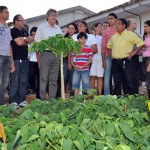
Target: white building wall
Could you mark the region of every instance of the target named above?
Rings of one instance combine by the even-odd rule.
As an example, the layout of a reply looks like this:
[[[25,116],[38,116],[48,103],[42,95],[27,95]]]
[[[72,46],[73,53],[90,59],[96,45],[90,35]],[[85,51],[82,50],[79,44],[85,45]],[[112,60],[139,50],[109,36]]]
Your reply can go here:
[[[72,12],[60,14],[58,14],[58,18],[59,26],[63,26],[69,23],[70,22],[72,22],[78,19],[79,19],[83,18],[87,16],[88,15],[81,11],[72,11]],[[32,21],[27,23],[27,24],[29,27],[30,30],[33,26],[38,26],[36,27],[40,26],[38,25],[46,21],[46,17],[45,19],[40,19],[36,21]]]

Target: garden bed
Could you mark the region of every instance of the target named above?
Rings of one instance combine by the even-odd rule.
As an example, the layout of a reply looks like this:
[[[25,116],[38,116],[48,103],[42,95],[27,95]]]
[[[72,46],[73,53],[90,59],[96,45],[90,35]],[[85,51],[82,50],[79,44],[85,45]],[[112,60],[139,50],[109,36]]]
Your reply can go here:
[[[35,100],[21,110],[16,110],[11,104],[7,106],[0,106],[0,122],[2,122],[4,126],[6,135],[6,145],[0,142],[0,146],[4,149],[13,150],[13,149],[20,150],[61,150],[59,149],[68,150],[150,150],[150,119],[148,110],[147,105],[147,97],[138,95],[118,98],[115,96],[95,96],[94,100],[86,100],[86,96],[80,96],[73,97],[65,101],[61,99],[58,100],[54,99],[50,101],[45,101]]]

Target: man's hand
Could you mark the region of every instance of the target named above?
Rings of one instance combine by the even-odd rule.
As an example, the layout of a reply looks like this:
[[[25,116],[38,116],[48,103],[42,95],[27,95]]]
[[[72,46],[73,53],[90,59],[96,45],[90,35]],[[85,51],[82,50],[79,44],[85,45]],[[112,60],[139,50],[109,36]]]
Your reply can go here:
[[[135,54],[136,56],[137,51],[138,50],[134,50],[130,52],[128,58],[129,59],[131,59]]]
[[[15,70],[15,66],[13,62],[11,65],[10,71],[12,74]]]
[[[32,36],[28,36],[25,41],[30,44],[30,42],[31,44],[34,40]]]

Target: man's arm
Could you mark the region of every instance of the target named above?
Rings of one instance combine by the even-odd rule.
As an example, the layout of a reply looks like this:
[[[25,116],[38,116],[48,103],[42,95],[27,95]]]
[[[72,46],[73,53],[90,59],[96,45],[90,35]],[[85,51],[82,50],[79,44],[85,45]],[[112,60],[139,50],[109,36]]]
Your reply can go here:
[[[105,31],[104,31],[102,35],[102,43],[101,47],[102,57],[102,65],[105,70],[107,66],[105,59],[105,56],[107,48],[106,45],[107,45],[107,41]]]
[[[33,42],[34,40],[32,36],[27,36],[29,37],[19,37],[14,39],[14,40],[18,46],[24,46]]]
[[[144,46],[145,45],[142,45],[136,48],[136,49],[131,51],[129,54],[128,58],[130,59],[131,58],[139,52]]]
[[[107,49],[110,56],[112,59],[112,49],[109,48]]]
[[[15,67],[14,62],[12,49],[11,44],[10,47],[10,52],[11,62],[11,66],[10,71],[12,74],[15,70]]]
[[[144,47],[144,43],[142,39],[140,38],[139,38],[135,33],[131,35],[131,42],[135,44],[136,44],[137,48],[136,49],[131,51],[129,54],[128,58],[130,59],[131,58],[136,54]]]

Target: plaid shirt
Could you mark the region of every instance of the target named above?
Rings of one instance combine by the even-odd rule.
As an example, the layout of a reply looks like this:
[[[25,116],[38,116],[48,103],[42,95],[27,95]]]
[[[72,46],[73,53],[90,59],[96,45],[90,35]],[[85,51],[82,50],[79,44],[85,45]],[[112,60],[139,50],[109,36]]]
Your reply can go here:
[[[118,32],[116,30],[109,27],[109,28],[103,31],[102,38],[102,45],[101,43],[102,47],[101,46],[102,49],[101,50],[103,54],[104,52],[105,56],[109,56],[107,48],[107,44],[110,39],[112,36],[113,35]]]

